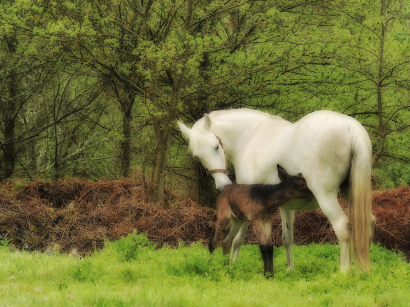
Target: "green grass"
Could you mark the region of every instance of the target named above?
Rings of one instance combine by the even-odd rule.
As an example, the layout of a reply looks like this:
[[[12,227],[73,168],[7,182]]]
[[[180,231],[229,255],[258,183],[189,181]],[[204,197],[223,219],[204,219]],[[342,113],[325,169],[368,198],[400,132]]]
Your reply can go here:
[[[206,248],[197,243],[187,248],[182,244],[178,249],[162,248],[156,251],[154,245],[143,235],[133,234],[116,242],[107,242],[106,247],[92,256],[81,259],[62,255],[48,256],[44,254],[12,251],[6,246],[0,246],[0,306],[203,306],[410,306],[410,266],[402,257],[379,246],[371,246],[372,270],[369,274],[359,273],[343,274],[339,273],[339,252],[337,246],[312,244],[308,246],[294,246],[295,272],[286,273],[286,260],[284,248],[278,248],[274,250],[275,279],[266,280],[262,275],[263,266],[258,246],[243,246],[238,261],[233,265],[223,265],[227,258],[223,256],[220,248],[211,256]]]

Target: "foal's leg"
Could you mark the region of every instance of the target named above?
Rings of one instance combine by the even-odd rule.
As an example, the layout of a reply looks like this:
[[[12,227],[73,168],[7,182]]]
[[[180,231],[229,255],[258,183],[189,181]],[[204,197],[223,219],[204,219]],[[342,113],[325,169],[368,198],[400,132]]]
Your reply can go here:
[[[287,261],[288,266],[287,271],[293,270],[294,268],[293,257],[292,246],[294,242],[293,232],[294,216],[294,212],[295,211],[281,208],[280,209],[282,224],[282,241],[286,251]]]
[[[316,194],[316,198],[322,211],[328,218],[332,226],[339,241],[340,249],[340,271],[344,272],[350,269],[350,235],[349,220],[348,218],[342,209],[337,199],[337,190],[329,193]]]
[[[231,225],[230,230],[228,234],[223,241],[223,253],[224,255],[228,254],[231,248],[233,240],[241,228],[241,227],[245,222],[241,220],[234,217],[232,217],[231,220]],[[237,259],[232,257],[233,252],[232,250],[231,259],[234,261],[232,262],[237,261],[235,260]]]
[[[259,239],[259,245],[264,263],[264,273],[269,272],[273,278],[274,273],[273,268],[273,253],[272,230],[272,220],[271,215],[264,220],[257,220],[255,226],[255,230]]]
[[[209,252],[212,254],[218,243],[220,236],[226,228],[228,225],[230,221],[229,217],[225,217],[217,220],[217,222],[215,230],[211,235],[209,239]]]
[[[241,220],[242,224],[233,241],[233,243],[231,255],[230,257],[234,263],[236,261],[239,254],[239,251],[243,242],[245,235],[247,229],[249,224],[249,221],[242,221]]]

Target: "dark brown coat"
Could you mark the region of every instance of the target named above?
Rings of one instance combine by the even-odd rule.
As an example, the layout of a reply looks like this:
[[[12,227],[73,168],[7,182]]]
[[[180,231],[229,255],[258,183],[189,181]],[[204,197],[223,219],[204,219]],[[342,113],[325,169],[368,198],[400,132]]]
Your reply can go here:
[[[226,186],[217,199],[217,222],[215,231],[211,236],[209,243],[209,250],[212,253],[216,246],[219,237],[226,227],[231,224],[230,232],[224,240],[223,245],[223,250],[224,254],[228,253],[231,247],[233,239],[237,233],[237,228],[231,225],[241,224],[240,221],[253,221],[255,224],[254,230],[259,238],[259,243],[264,263],[264,267],[265,273],[269,272],[273,275],[273,250],[271,234],[272,222],[272,218],[280,206],[291,199],[300,198],[310,198],[314,196],[310,191],[304,178],[300,176],[290,176],[283,168],[278,165],[278,175],[282,182],[276,185],[262,184],[257,184],[247,185],[243,184],[231,185]]]

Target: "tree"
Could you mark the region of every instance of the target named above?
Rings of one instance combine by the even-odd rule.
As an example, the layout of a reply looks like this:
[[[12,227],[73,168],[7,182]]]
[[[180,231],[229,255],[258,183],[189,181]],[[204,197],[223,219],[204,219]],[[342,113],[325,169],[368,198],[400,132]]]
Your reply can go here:
[[[231,16],[239,16],[235,10],[249,10],[255,2],[220,1],[196,3],[190,0],[185,2],[161,1],[150,1],[143,3],[139,1],[104,1],[64,3],[56,7],[54,32],[65,51],[70,55],[71,59],[100,74],[110,81],[111,86],[123,113],[124,140],[122,146],[124,155],[123,160],[131,161],[129,156],[131,140],[130,124],[133,106],[137,100],[139,112],[150,119],[152,125],[156,143],[154,152],[152,178],[155,200],[161,200],[163,193],[164,175],[168,150],[176,119],[188,109],[193,107],[204,84],[221,93],[222,87],[234,82],[232,70],[220,71],[223,75],[220,81],[207,80],[200,68],[205,58],[215,60],[220,65],[221,56],[217,55],[220,50],[231,55],[249,38],[255,27],[255,17],[248,23],[242,22],[237,31],[228,31],[229,35],[220,36],[224,26],[237,20],[230,21]],[[129,163],[123,168],[128,170],[122,175],[128,175]]]
[[[16,130],[19,125],[19,116],[31,98],[45,86],[54,73],[52,64],[56,62],[48,56],[48,48],[43,38],[32,34],[46,21],[38,14],[44,11],[41,2],[14,0],[16,1],[0,1],[0,8],[0,87],[1,123],[2,121],[0,143],[3,156],[2,167],[3,171],[0,175],[0,179],[7,179],[14,173],[18,154],[22,138],[29,139],[28,133],[16,135]]]
[[[347,2],[331,8],[333,10],[340,13],[340,21],[337,25],[338,29],[334,33],[334,37],[340,43],[333,45],[331,64],[343,70],[347,70],[353,73],[350,79],[355,81],[356,85],[350,84],[349,87],[355,87],[354,96],[350,103],[345,104],[345,112],[354,116],[361,116],[362,120],[369,128],[374,141],[373,150],[372,167],[374,168],[382,155],[395,156],[386,152],[386,141],[388,137],[392,137],[399,132],[407,130],[410,126],[409,115],[410,103],[410,81],[408,74],[410,67],[410,50],[408,40],[410,30],[405,21],[405,16],[409,15],[410,5],[401,1],[380,0],[377,5],[363,1]]]

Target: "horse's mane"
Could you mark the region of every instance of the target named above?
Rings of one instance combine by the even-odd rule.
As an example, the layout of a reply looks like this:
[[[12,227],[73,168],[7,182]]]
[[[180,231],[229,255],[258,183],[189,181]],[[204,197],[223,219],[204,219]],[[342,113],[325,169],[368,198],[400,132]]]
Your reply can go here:
[[[257,110],[243,108],[243,109],[220,110],[209,113],[209,116],[214,124],[215,122],[219,127],[224,126],[226,129],[225,137],[231,138],[233,133],[244,136],[245,135],[251,135],[257,129],[263,129],[258,132],[264,131],[262,132],[269,134],[276,131],[275,127],[290,124],[289,122],[278,116],[271,115]],[[214,135],[206,133],[205,122],[205,118],[203,117],[196,122],[191,129],[190,142],[190,147],[193,152],[200,151],[204,144],[208,143],[210,140],[214,139]],[[211,130],[215,133],[215,131],[212,126]]]
[[[211,118],[216,120],[224,118],[234,118],[238,120],[248,119],[257,120],[283,120],[283,118],[263,112],[256,110],[245,108],[240,108],[242,109],[238,109],[222,110],[214,111],[209,114]]]
[[[259,124],[263,122],[267,123],[275,121],[287,121],[280,117],[262,112],[258,110],[249,109],[245,108],[239,109],[222,110],[212,111],[209,115],[212,120],[219,121],[230,121],[234,122],[239,121],[243,124],[247,121],[251,123],[257,123]],[[204,132],[204,125],[205,121],[203,117],[192,125],[193,130],[191,131],[196,131],[202,133]]]

